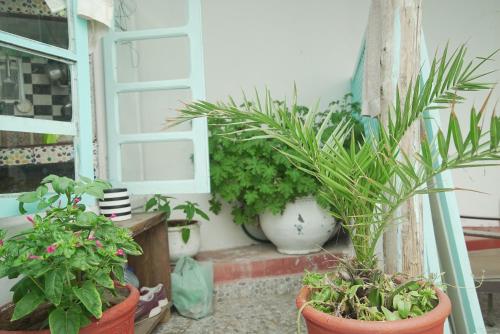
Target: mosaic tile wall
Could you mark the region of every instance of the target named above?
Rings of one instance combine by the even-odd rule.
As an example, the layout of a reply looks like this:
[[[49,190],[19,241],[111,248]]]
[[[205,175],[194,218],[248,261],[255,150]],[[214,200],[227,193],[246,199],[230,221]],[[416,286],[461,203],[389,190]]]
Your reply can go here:
[[[29,164],[46,164],[60,162],[68,162],[74,160],[74,149],[72,144],[68,144],[66,145],[50,145],[29,147],[17,148],[8,148],[0,149],[0,166],[17,166]]]
[[[33,108],[27,112],[22,112],[15,107],[16,102],[3,102],[0,114],[51,120],[67,121],[71,121],[71,111],[64,115],[62,107],[70,102],[70,91],[69,86],[59,86],[51,84],[49,77],[46,73],[47,59],[39,57],[22,57],[21,62],[23,78],[23,87],[25,98],[33,104]],[[5,59],[0,59],[0,75],[2,78],[5,74]]]
[[[49,8],[44,0],[0,0],[0,12],[20,14],[25,14],[49,16],[61,16],[66,14],[64,13],[52,14]]]

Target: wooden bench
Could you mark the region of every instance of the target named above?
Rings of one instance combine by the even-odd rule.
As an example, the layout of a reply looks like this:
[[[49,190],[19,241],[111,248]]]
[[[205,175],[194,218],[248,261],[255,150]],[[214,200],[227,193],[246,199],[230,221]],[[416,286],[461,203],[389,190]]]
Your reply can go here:
[[[168,237],[164,213],[152,212],[154,213],[134,213],[129,221],[116,222],[116,225],[131,230],[134,240],[143,248],[143,254],[139,256],[128,256],[128,265],[131,267],[138,278],[142,286],[153,287],[160,283],[164,284],[167,294],[168,301],[171,301],[171,282],[170,263]],[[170,318],[170,306],[164,310],[164,313],[152,327],[151,331],[158,322],[167,322]]]

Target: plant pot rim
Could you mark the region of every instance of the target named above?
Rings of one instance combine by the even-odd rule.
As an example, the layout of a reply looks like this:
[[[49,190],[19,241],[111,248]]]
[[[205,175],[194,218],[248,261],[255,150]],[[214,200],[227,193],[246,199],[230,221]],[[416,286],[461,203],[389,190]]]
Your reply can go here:
[[[130,284],[123,285],[115,284],[119,286],[125,287],[129,290],[129,294],[125,300],[118,304],[113,306],[105,311],[103,313],[101,318],[97,320],[95,319],[88,325],[80,329],[79,331],[96,329],[106,323],[110,322],[119,317],[129,309],[131,304],[136,305],[139,299],[140,294],[137,288],[136,288]],[[17,330],[13,331],[5,330],[0,329],[0,334],[50,334],[50,329],[38,330]]]
[[[365,333],[373,333],[375,332],[387,330],[389,326],[391,334],[399,331],[400,334],[412,333],[408,329],[418,328],[420,329],[433,328],[440,319],[445,319],[451,314],[451,303],[449,297],[439,289],[435,287],[439,302],[435,308],[421,316],[413,318],[393,321],[371,321],[352,319],[348,319],[327,314],[315,309],[309,305],[304,307],[302,314],[305,318],[324,328],[332,328],[332,323],[338,329],[352,330],[354,328],[360,331],[360,334]],[[310,289],[307,287],[302,287],[296,299],[296,306],[300,309],[308,300]]]
[[[197,220],[193,220],[189,222],[188,223],[186,219],[171,219],[173,220],[168,220],[167,223],[168,229],[171,230],[175,231],[175,230],[191,226],[196,225],[200,222]],[[170,223],[173,222],[182,225],[177,225],[171,226]]]

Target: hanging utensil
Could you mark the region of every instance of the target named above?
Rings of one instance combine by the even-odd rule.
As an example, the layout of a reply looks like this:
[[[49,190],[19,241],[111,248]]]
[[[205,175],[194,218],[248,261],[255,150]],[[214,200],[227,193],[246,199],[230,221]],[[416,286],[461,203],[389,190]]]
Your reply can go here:
[[[17,88],[18,84],[11,78],[11,73],[10,60],[9,56],[6,56],[6,62],[5,60],[6,68],[6,76],[2,82],[2,99],[5,100],[18,100],[19,98],[19,92]]]

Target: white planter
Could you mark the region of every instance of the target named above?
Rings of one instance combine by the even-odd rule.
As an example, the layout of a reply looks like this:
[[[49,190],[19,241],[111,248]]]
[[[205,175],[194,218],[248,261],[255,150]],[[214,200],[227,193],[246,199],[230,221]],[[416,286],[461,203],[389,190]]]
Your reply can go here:
[[[185,226],[168,227],[168,237],[170,258],[171,262],[175,262],[184,256],[188,256],[192,257],[196,255],[199,251],[201,246],[200,227],[198,221],[189,225]],[[190,228],[190,238],[186,244],[182,239],[182,228]]]
[[[277,248],[280,253],[289,254],[306,254],[320,251],[323,245],[338,229],[336,222],[327,211],[322,208],[316,203],[315,199],[307,197],[299,199],[294,202],[287,205],[282,215],[274,215],[270,213],[265,213],[260,215],[260,224],[266,236]]]

